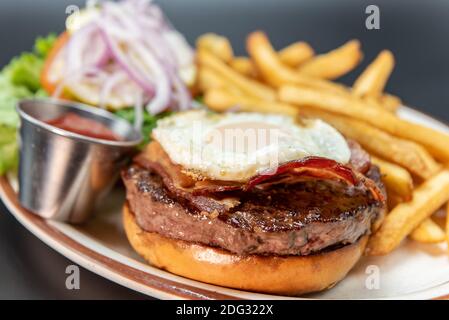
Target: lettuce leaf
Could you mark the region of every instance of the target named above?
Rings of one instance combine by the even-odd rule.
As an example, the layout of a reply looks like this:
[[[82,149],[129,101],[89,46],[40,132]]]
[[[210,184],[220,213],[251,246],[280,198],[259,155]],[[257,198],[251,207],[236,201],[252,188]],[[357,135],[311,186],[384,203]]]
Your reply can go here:
[[[47,95],[42,89],[40,83],[40,75],[46,56],[53,45],[56,38],[54,34],[44,37],[39,37],[36,41],[32,52],[25,52],[14,58],[0,72],[0,175],[13,168],[17,165],[17,153],[16,132],[19,122],[19,118],[16,112],[15,108],[19,100],[26,98],[39,97]]]
[[[140,148],[142,148],[151,141],[151,132],[156,126],[157,121],[162,118],[167,116],[172,112],[164,112],[160,114],[156,115],[151,115],[145,110],[143,116],[143,120],[142,131],[143,141]],[[131,123],[133,123],[135,118],[135,108],[125,108],[127,109],[122,109],[115,112],[116,115],[126,120]]]
[[[18,149],[16,137],[16,130],[13,128],[4,126],[0,126],[0,175],[2,175],[8,171],[16,168],[18,161]]]
[[[29,97],[33,96],[33,93],[25,87],[21,86],[15,86],[9,77],[3,73],[0,73],[0,125],[4,125],[9,126],[14,128],[18,126],[19,118],[15,110],[15,106],[20,99]]]
[[[34,47],[34,52],[39,56],[43,58],[47,57],[47,56],[52,48],[57,38],[57,36],[55,33],[51,33],[45,37],[38,37],[35,42]]]
[[[44,60],[40,57],[33,53],[23,53],[18,57],[14,58],[10,63],[5,69],[6,76],[9,80],[13,86],[26,88],[33,93],[37,91],[41,87],[40,82],[40,74],[43,66]]]

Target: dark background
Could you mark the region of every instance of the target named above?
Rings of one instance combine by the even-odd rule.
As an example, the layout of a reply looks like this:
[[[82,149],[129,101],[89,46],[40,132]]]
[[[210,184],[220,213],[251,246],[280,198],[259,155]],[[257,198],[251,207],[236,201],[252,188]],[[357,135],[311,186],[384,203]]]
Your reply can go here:
[[[341,80],[350,84],[364,67],[381,50],[385,48],[392,50],[396,57],[397,65],[388,86],[388,91],[401,97],[405,103],[443,120],[449,122],[449,42],[449,0],[395,0],[373,1],[351,0],[211,0],[163,0],[158,2],[176,27],[187,36],[192,45],[197,36],[206,32],[215,32],[230,37],[237,54],[244,54],[244,41],[247,33],[256,29],[263,29],[268,33],[275,46],[279,48],[297,40],[306,40],[319,52],[330,50],[353,38],[361,39],[365,57],[361,67]],[[81,269],[81,290],[65,290],[65,269],[71,262],[50,249],[27,231],[0,204],[0,298],[41,299],[73,299],[144,298],[143,296],[114,284],[86,270]],[[63,31],[66,16],[65,12],[68,5],[83,5],[85,1],[67,0],[0,0],[0,66],[6,64],[14,55],[29,49],[38,35],[44,35],[51,31]],[[365,25],[365,9],[370,3],[380,7],[380,30],[366,30]]]

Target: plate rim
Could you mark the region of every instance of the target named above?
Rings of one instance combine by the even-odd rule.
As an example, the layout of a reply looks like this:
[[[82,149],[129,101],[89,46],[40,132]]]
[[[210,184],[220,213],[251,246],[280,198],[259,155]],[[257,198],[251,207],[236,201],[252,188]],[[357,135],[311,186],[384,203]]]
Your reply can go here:
[[[32,213],[20,206],[15,192],[6,176],[0,176],[0,197],[9,211],[25,228],[50,247],[70,260],[91,271],[107,279],[123,286],[150,296],[162,299],[218,299],[227,300],[240,298],[235,296],[224,294],[214,291],[196,287],[160,277],[143,271],[106,256],[99,252],[94,251],[73,239],[50,224],[44,219]],[[111,272],[115,275],[113,278],[106,274]],[[150,295],[147,290],[152,290]],[[130,281],[134,286],[130,287]],[[138,288],[142,286],[146,288]]]
[[[42,218],[21,207],[16,194],[7,176],[0,176],[0,197],[8,210],[23,226],[55,251],[90,271],[100,276],[130,289],[158,299],[211,299],[226,300],[243,299],[239,296],[198,287],[192,285],[161,277],[130,266],[85,246],[62,232]],[[407,106],[401,106],[402,110],[414,113],[420,117],[432,122],[437,123],[449,132],[449,124],[423,112]],[[445,300],[449,299],[449,287],[446,293],[428,299]],[[439,285],[423,291],[425,292],[443,286]],[[248,291],[243,292],[252,293]]]

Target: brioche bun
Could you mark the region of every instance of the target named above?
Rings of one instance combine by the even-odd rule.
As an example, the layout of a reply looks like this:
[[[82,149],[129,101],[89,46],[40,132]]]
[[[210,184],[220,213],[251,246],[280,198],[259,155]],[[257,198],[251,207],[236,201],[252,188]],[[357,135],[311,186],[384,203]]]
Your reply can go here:
[[[345,277],[362,255],[366,245],[368,236],[364,236],[355,243],[337,249],[306,256],[260,256],[256,255],[240,256],[221,249],[204,245],[168,238],[152,232],[147,232],[140,228],[126,203],[123,209],[123,218],[126,234],[133,248],[146,260],[154,266],[184,277],[216,285],[237,289],[265,293],[284,295],[296,295],[323,290],[331,287]]]

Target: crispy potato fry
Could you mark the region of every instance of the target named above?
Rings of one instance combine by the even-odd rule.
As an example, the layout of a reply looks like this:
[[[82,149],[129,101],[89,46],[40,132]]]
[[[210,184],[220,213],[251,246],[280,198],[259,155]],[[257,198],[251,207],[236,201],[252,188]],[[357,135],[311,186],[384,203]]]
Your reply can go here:
[[[197,39],[196,44],[198,50],[205,50],[209,52],[217,57],[221,60],[227,63],[231,62],[234,56],[232,47],[229,41],[226,37],[222,36],[212,33],[207,33],[202,35]]]
[[[204,97],[204,101],[207,106],[212,109],[219,112],[227,111],[231,109],[236,109],[240,111],[271,113],[279,113],[297,117],[298,111],[296,107],[275,102],[264,101],[259,99],[241,95],[236,95],[228,92],[222,89],[215,88],[207,91]]]
[[[388,111],[392,113],[396,113],[399,108],[402,104],[402,101],[397,97],[389,94],[385,94],[380,97],[366,96],[361,97],[362,100],[371,106],[374,107],[380,108]]]
[[[394,113],[397,111],[397,108],[393,108],[388,105],[383,104],[379,98],[377,98],[370,96],[365,96],[360,98],[364,100],[362,101],[371,107],[378,108],[385,110],[389,112]]]
[[[384,220],[380,228],[371,236],[366,252],[371,255],[382,255],[391,252],[408,236],[414,240],[425,243],[436,243],[446,240],[449,246],[449,169],[444,169],[431,155],[449,164],[449,135],[397,118],[395,113],[402,103],[398,97],[383,92],[395,63],[393,54],[387,50],[382,51],[355,81],[352,89],[328,80],[338,78],[353,69],[363,59],[359,41],[354,40],[328,53],[314,57],[314,50],[306,43],[297,41],[276,53],[267,37],[263,32],[252,32],[247,39],[247,49],[251,58],[234,56],[231,44],[226,38],[213,34],[205,34],[197,40],[198,88],[204,95],[204,103],[215,111],[223,112],[228,110],[285,114],[291,116],[319,117],[331,124],[347,137],[357,141],[372,154],[372,162],[379,166],[388,195],[388,206],[391,211]],[[447,202],[447,218],[439,225],[430,217],[439,207]],[[414,190],[412,175],[425,181]],[[278,88],[277,92],[270,87]]]
[[[217,73],[209,68],[199,68],[198,73],[198,85],[199,89],[203,92],[213,88],[220,88],[226,85],[225,84],[225,83],[221,77],[217,75]]]
[[[446,210],[440,210],[442,211],[437,211],[436,213],[432,215],[432,221],[436,223],[441,229],[445,229],[446,227]]]
[[[288,83],[294,84],[298,84],[323,90],[338,93],[349,93],[348,89],[341,85],[324,80],[311,77],[300,73],[282,63],[267,37],[263,32],[258,31],[250,34],[247,39],[247,50],[262,76],[266,82],[275,87],[278,87]]]
[[[431,218],[427,218],[416,228],[410,233],[410,238],[416,241],[423,243],[437,243],[445,241],[445,233]]]
[[[219,59],[205,50],[198,50],[197,57],[200,67],[207,67],[213,70],[227,81],[231,83],[235,86],[239,88],[242,92],[251,96],[260,98],[260,99],[272,101],[276,99],[276,94],[274,90],[254,80],[248,78],[240,74],[224,63]]]
[[[413,186],[413,182],[412,177],[408,171],[401,167],[397,165],[373,156],[371,156],[371,161],[380,168],[381,174],[383,175],[382,180],[386,186],[388,193],[393,192],[399,196],[405,201],[410,201],[412,196]]]
[[[388,111],[377,108],[370,108],[360,99],[332,93],[303,86],[284,85],[278,91],[278,98],[283,102],[296,104],[302,106],[311,106],[337,114],[339,114],[361,120],[389,133],[398,137],[411,140],[423,145],[436,157],[444,162],[449,163],[449,135],[427,127],[400,119]]]
[[[368,151],[382,158],[399,165],[407,169],[415,175],[424,179],[429,178],[439,171],[441,167],[422,146],[413,142],[395,137],[381,130],[359,120],[334,114],[318,109],[305,106],[299,107],[301,114],[308,116],[319,117],[333,126],[347,137],[357,141]]]
[[[314,51],[310,45],[305,42],[295,42],[284,48],[279,51],[279,57],[282,62],[287,66],[295,68],[299,66],[306,61],[310,59],[314,56]]]
[[[413,199],[409,202],[402,203],[395,207],[386,217],[378,231],[372,235],[369,241],[367,249],[367,253],[371,255],[384,255],[394,250],[408,234],[414,230],[424,220],[429,217],[449,199],[449,170],[443,170],[432,178],[426,181],[416,189],[413,194]]]
[[[355,68],[360,62],[363,55],[360,49],[360,42],[357,40],[351,40],[340,47],[329,52],[328,53],[319,55],[300,66],[299,71],[304,74],[314,77],[326,79],[335,79],[344,75]]]
[[[353,87],[353,93],[359,96],[363,96],[366,95],[376,97],[380,97],[390,76],[395,64],[394,57],[390,50],[382,50],[379,54],[375,59],[364,71],[355,81]]]
[[[292,67],[296,67],[305,61],[309,59],[314,55],[314,51],[307,43],[303,42],[296,42],[288,46],[283,49],[278,53],[280,61],[285,64]],[[230,62],[230,66],[240,73],[248,77],[257,78],[259,75],[257,68],[254,64],[249,58],[245,57],[236,57]]]
[[[402,197],[393,192],[388,192],[387,190],[387,206],[389,211],[393,210],[395,207],[401,203],[405,202],[404,201]]]
[[[222,88],[226,90],[235,94],[242,94],[242,91],[236,86],[235,86],[230,82],[219,76],[213,69],[201,67],[198,71],[198,86],[201,92],[204,92],[211,89],[216,88]]]
[[[393,112],[396,112],[398,108],[402,105],[402,102],[400,98],[390,94],[384,94],[379,98],[380,102],[380,103],[384,108]]]
[[[446,210],[446,240],[448,248],[449,251],[449,202],[448,202]]]
[[[236,57],[230,62],[230,66],[235,70],[243,75],[244,75],[251,78],[256,78],[258,77],[258,73],[257,69],[254,64],[249,58],[245,57]]]

